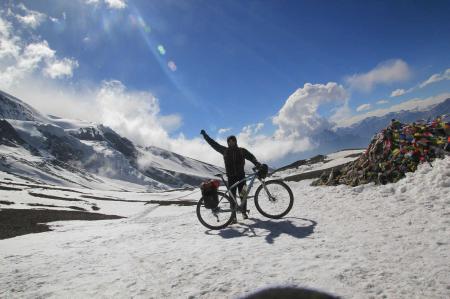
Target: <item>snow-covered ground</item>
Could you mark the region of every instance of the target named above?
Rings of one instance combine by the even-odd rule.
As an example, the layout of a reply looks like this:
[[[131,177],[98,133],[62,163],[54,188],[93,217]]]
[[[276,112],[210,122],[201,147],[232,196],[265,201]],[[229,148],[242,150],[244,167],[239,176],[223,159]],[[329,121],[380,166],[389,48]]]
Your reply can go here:
[[[96,202],[101,209],[109,209],[103,203],[112,204],[110,212],[130,217],[122,220],[51,222],[54,231],[0,240],[0,298],[27,297],[80,297],[195,298],[235,298],[268,286],[281,285],[293,285],[318,289],[348,298],[450,298],[450,157],[433,162],[433,168],[426,164],[397,183],[383,186],[367,185],[360,186],[310,187],[310,180],[289,184],[295,193],[295,206],[286,218],[278,220],[265,219],[250,203],[251,217],[220,231],[210,231],[199,224],[193,206],[163,206],[124,202]],[[188,198],[199,196],[191,191],[159,193],[155,194],[87,190],[88,193],[131,200],[170,199],[184,195]],[[2,199],[7,195],[17,204],[28,201],[26,191],[11,191],[1,190]],[[68,191],[44,190],[60,194]]]

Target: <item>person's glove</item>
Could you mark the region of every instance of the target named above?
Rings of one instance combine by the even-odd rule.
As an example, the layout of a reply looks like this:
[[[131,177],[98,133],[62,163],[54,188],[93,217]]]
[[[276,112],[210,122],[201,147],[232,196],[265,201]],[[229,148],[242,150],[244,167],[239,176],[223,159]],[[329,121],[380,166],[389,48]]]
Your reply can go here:
[[[205,134],[206,136],[206,133],[204,129],[202,129],[200,133],[200,134],[204,136]]]
[[[261,163],[257,162],[256,161],[255,165],[257,169],[260,169],[261,165]]]

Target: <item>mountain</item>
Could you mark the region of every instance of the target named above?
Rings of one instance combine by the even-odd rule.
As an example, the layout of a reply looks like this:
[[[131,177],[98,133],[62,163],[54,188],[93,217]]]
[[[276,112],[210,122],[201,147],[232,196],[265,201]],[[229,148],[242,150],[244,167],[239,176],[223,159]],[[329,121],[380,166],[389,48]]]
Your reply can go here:
[[[296,161],[301,164],[302,160],[315,156],[319,154],[324,155],[342,150],[366,148],[374,134],[388,125],[393,118],[405,123],[408,123],[420,120],[427,120],[444,115],[450,115],[450,97],[444,101],[438,104],[431,105],[425,108],[412,110],[404,110],[397,112],[393,112],[380,116],[366,118],[358,122],[346,127],[340,127],[322,131],[310,137],[312,142],[317,145],[314,149],[300,153],[291,154],[283,158],[279,165],[287,165],[297,163],[291,161]]]
[[[450,114],[450,97],[444,101],[438,104],[432,105],[424,109],[404,110],[397,112],[392,112],[382,116],[366,118],[348,127],[339,127],[332,130],[323,131],[312,137],[313,141],[319,145],[322,152],[327,153],[350,148],[363,148],[367,146],[374,134],[389,125],[392,119],[396,119],[404,123],[410,123],[421,120],[430,120],[443,115]]]
[[[222,170],[221,168],[156,147],[143,147],[135,144],[105,125],[83,121],[66,119],[55,116],[45,116],[35,109],[18,99],[6,93],[0,91],[0,170],[9,175],[33,182],[63,185],[69,186],[113,190],[157,190],[197,186],[205,179]]]
[[[441,103],[430,106],[425,109],[417,110],[405,110],[397,112],[392,112],[379,117],[369,117],[348,127],[337,128],[334,133],[338,136],[343,136],[347,135],[356,137],[361,140],[356,143],[361,146],[366,146],[372,136],[380,130],[388,125],[393,118],[404,123],[411,123],[420,120],[430,120],[442,115],[450,114],[450,97]],[[365,144],[358,143],[363,141]]]

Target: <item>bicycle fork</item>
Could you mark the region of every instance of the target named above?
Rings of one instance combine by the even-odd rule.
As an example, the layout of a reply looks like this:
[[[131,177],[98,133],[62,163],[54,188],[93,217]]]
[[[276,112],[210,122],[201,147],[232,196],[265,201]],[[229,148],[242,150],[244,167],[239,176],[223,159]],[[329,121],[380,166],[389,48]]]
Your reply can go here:
[[[263,181],[262,180],[263,187],[264,189],[267,193],[269,197],[269,201],[274,202],[276,201],[276,198],[272,196],[267,187],[266,186],[265,182]]]

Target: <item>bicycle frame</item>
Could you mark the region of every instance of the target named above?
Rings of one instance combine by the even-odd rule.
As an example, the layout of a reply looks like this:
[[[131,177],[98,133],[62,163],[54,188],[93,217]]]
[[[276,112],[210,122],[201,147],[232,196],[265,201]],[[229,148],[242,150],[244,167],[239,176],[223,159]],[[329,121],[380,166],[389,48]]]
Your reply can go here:
[[[238,204],[237,200],[237,196],[235,197],[231,191],[231,189],[236,188],[240,183],[250,181],[250,182],[247,188],[247,195],[244,200],[245,201],[249,198],[248,194],[249,194],[251,189],[252,189],[254,182],[257,177],[257,172],[255,172],[245,176],[243,179],[237,182],[231,186],[228,186],[227,182],[224,179],[222,174],[220,177],[227,189],[226,195],[227,195],[234,201],[235,205],[235,209],[242,207]],[[264,184],[264,180],[261,180],[262,184]]]

